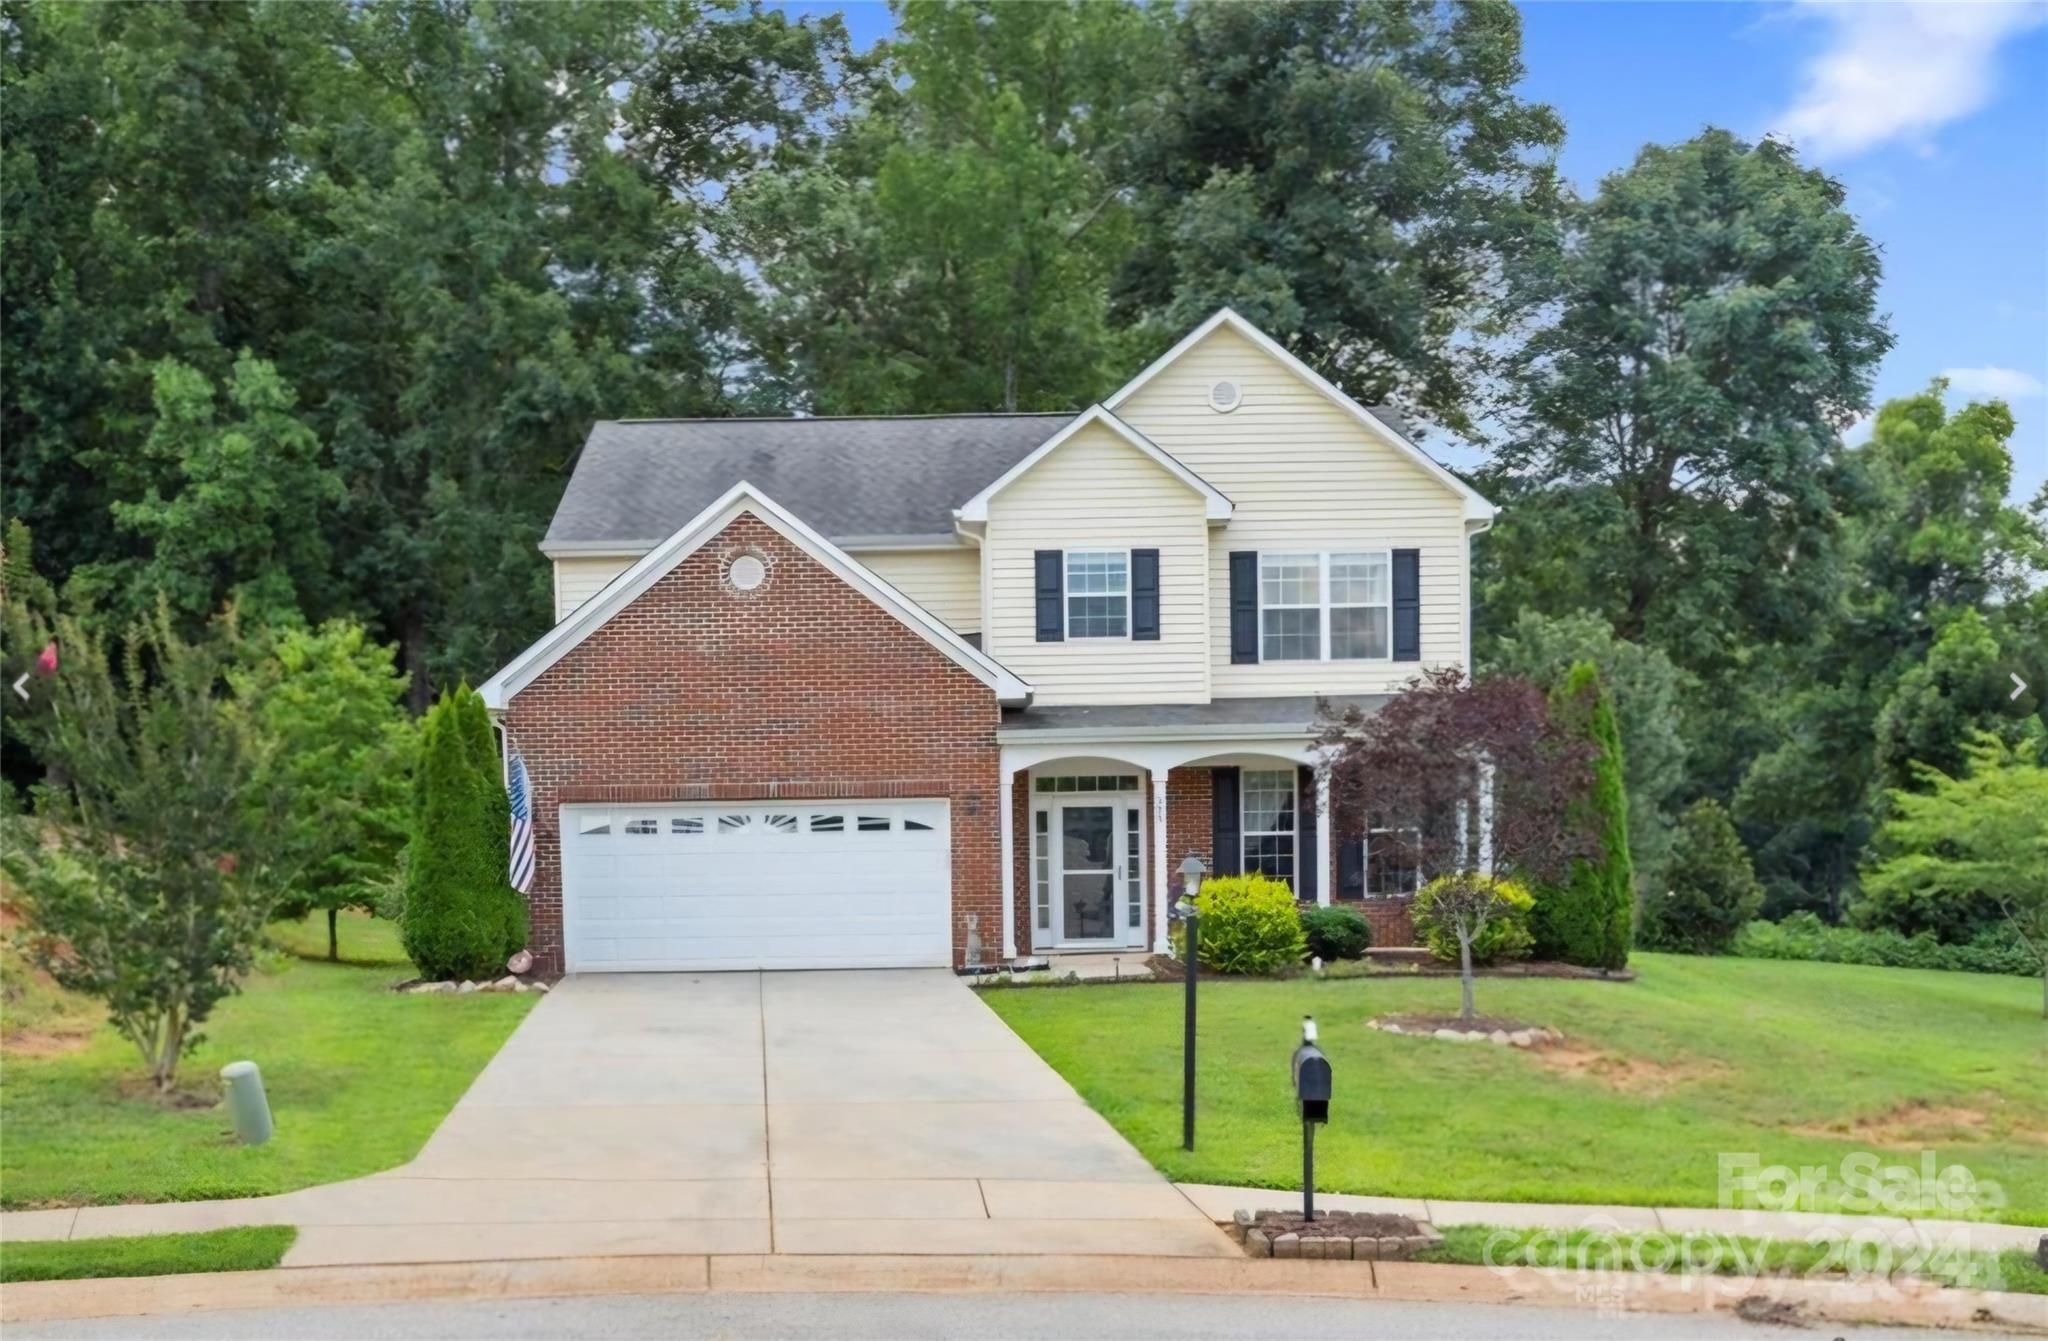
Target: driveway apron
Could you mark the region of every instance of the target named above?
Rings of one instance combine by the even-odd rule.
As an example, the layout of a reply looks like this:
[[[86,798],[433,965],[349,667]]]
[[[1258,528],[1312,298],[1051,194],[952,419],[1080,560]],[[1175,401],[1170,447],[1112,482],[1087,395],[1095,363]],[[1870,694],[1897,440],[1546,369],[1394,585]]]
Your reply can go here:
[[[1239,1251],[956,978],[943,970],[849,971],[578,976],[564,981],[523,1022],[411,1164],[387,1174],[290,1195],[300,1233],[287,1265],[616,1254],[725,1253],[1112,1253],[1124,1255],[1231,1256]]]

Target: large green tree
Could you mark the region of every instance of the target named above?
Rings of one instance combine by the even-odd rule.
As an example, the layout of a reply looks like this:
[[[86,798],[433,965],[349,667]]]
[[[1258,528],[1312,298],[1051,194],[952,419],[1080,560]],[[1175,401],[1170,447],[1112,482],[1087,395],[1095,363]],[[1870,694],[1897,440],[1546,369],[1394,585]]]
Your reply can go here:
[[[559,5],[318,1],[208,5],[84,5],[9,5],[0,35],[4,63],[6,380],[0,398],[9,504],[37,529],[54,579],[87,569],[169,586],[190,620],[204,615],[206,591],[296,603],[309,620],[348,614],[397,642],[420,708],[431,678],[492,669],[548,621],[546,567],[533,548],[574,450],[597,415],[720,413],[733,407],[746,358],[736,342],[751,286],[718,232],[728,190],[811,125],[844,35],[836,20],[805,22],[724,0]],[[288,477],[264,480],[239,467],[237,442],[277,447]],[[269,541],[225,516],[246,506],[280,531]],[[207,387],[224,389],[228,405],[206,420]],[[317,525],[303,526],[298,498],[318,498]]]
[[[1395,401],[1425,408],[1437,422],[1463,426],[1475,392],[1470,328],[1496,318],[1503,270],[1544,244],[1558,195],[1551,157],[1563,138],[1562,122],[1551,108],[1523,100],[1515,90],[1523,75],[1520,16],[1511,4],[1488,1],[1451,5],[1394,0],[1308,4],[1257,1],[1173,8],[1157,94],[1134,107],[1115,149],[1118,181],[1133,195],[1137,245],[1117,278],[1118,317],[1141,325],[1159,345],[1226,303],[1280,339],[1338,385],[1368,404]]]
[[[1735,665],[1745,644],[1798,630],[1826,573],[1834,520],[1828,482],[1839,433],[1867,406],[1873,372],[1892,339],[1876,308],[1879,254],[1843,206],[1842,187],[1775,142],[1752,143],[1713,129],[1681,145],[1649,147],[1568,216],[1560,246],[1536,250],[1516,275],[1517,288],[1547,316],[1505,360],[1509,396],[1495,465],[1518,496],[1500,526],[1498,599],[1604,612],[1621,636],[1660,647],[1682,668],[1701,672]]]
[[[739,195],[741,233],[773,295],[755,331],[769,363],[815,409],[832,414],[1071,408],[1107,392],[1128,370],[1128,355],[1110,326],[1107,285],[1131,246],[1130,208],[1109,163],[1111,145],[1127,134],[1132,108],[1158,83],[1167,12],[1079,0],[1034,4],[910,0],[898,7],[898,34],[879,52],[877,70],[857,69],[829,146],[784,171],[760,174]]]

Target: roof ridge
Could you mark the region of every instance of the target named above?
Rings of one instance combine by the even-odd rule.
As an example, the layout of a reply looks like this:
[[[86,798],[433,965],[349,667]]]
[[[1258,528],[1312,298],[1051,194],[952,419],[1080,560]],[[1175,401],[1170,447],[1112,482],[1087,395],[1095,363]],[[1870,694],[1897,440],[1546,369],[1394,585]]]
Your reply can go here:
[[[595,420],[593,424],[712,423],[736,423],[743,422],[790,423],[863,421],[872,422],[954,419],[1070,418],[1082,412],[1078,410],[1056,410],[1052,411],[989,411],[884,415],[788,415],[643,417]]]

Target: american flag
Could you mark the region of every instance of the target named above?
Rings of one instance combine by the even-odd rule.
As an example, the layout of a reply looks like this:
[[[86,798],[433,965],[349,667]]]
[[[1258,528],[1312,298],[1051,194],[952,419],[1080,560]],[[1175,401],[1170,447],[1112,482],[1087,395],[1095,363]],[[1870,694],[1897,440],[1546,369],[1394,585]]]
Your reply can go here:
[[[510,864],[510,883],[521,894],[529,892],[535,868],[535,857],[530,782],[522,757],[514,751],[509,760],[508,781],[511,821]]]

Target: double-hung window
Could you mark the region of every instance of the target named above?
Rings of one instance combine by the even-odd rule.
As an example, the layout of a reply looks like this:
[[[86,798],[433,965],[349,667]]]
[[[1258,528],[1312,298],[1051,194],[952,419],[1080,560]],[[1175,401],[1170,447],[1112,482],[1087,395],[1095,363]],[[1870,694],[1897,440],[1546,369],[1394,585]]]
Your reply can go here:
[[[1384,660],[1391,656],[1391,555],[1383,550],[1259,554],[1260,650],[1263,661]]]
[[[1414,895],[1420,887],[1419,855],[1420,831],[1412,828],[1372,828],[1364,836],[1364,896],[1370,898],[1390,898]]]
[[[1257,872],[1270,878],[1292,881],[1295,873],[1296,772],[1292,769],[1273,770],[1245,770],[1241,775],[1241,869],[1247,873]]]
[[[1066,634],[1069,638],[1121,638],[1129,636],[1129,554],[1125,551],[1069,551],[1065,554]]]

